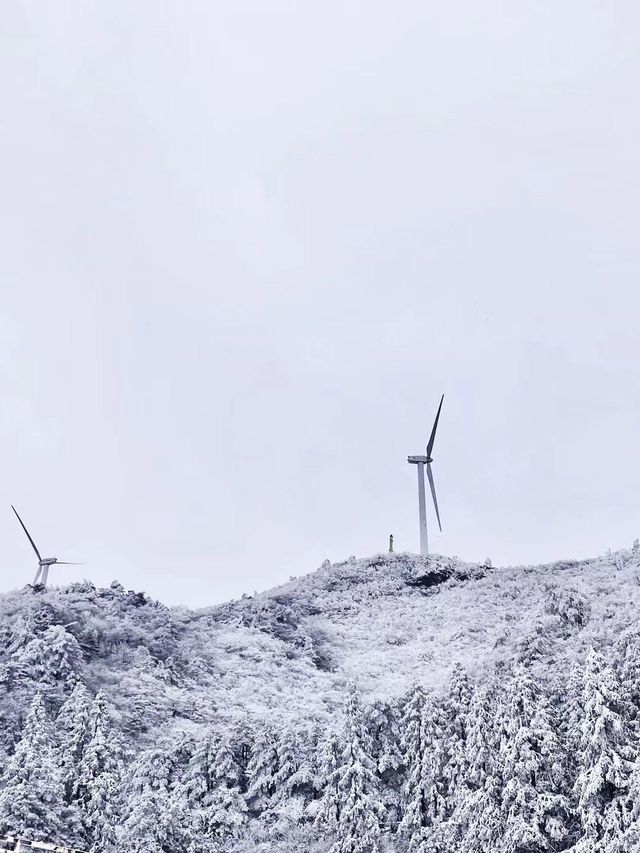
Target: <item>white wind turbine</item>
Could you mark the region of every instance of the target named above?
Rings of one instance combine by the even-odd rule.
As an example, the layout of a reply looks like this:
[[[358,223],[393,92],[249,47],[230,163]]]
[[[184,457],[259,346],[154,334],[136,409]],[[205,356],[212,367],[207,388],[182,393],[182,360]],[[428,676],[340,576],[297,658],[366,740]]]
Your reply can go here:
[[[68,562],[59,560],[55,557],[46,558],[42,558],[36,545],[25,525],[13,505],[11,507],[15,514],[38,558],[38,570],[33,583],[34,588],[40,584],[46,589],[48,578],[49,567],[54,564],[67,565],[83,565],[83,563]]]
[[[444,398],[443,394],[440,403],[427,447],[425,456],[408,456],[408,462],[417,465],[418,473],[419,522],[420,528],[420,554],[425,556],[429,554],[428,543],[424,470],[426,464],[427,474],[439,527],[442,531],[433,476],[431,468],[432,456],[431,456],[440,414]]]

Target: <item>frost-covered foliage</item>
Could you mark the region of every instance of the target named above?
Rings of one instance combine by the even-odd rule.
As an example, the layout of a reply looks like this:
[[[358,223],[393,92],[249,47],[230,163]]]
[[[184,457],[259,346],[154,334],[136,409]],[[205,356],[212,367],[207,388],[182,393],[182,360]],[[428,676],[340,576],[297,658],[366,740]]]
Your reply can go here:
[[[546,851],[621,853],[640,849],[640,632],[638,628],[640,553],[632,550],[594,561],[511,570],[395,555],[329,566],[274,591],[197,613],[167,608],[116,584],[102,591],[87,583],[43,591],[27,589],[0,597],[0,834],[18,834],[102,853],[420,853],[542,853]]]

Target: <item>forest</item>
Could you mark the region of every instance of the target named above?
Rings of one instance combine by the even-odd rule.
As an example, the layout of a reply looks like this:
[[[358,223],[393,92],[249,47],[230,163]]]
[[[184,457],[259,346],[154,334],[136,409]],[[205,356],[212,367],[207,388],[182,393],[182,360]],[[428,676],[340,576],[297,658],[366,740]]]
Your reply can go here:
[[[98,853],[301,853],[372,853],[380,850],[401,853],[538,853],[542,851],[638,851],[640,846],[640,631],[634,624],[596,626],[587,596],[547,588],[544,595],[545,626],[473,671],[458,661],[449,667],[443,689],[430,689],[426,679],[415,679],[396,695],[376,696],[335,670],[330,713],[265,714],[259,703],[230,710],[216,687],[226,649],[202,647],[202,632],[209,634],[212,619],[221,620],[228,632],[231,606],[211,614],[168,608],[118,585],[101,591],[86,583],[40,593],[28,588],[2,597],[0,680],[0,835],[20,835]],[[328,666],[307,641],[296,637],[292,654],[290,625],[281,637],[292,667],[298,655],[321,671]],[[432,598],[476,582],[447,577],[442,588],[406,592],[427,608]],[[635,576],[638,555],[635,549],[607,561],[620,567],[619,578]],[[282,591],[278,591],[275,623],[254,619],[249,630],[257,635],[281,628]],[[571,644],[571,661],[551,669],[555,645]],[[239,605],[255,612],[255,601]],[[301,679],[294,690],[310,689]]]

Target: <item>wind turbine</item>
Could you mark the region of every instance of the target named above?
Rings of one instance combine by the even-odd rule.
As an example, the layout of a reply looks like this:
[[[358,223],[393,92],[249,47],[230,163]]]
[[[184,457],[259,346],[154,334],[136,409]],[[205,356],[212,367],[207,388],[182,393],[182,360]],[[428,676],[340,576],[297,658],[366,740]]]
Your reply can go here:
[[[425,556],[429,554],[426,512],[426,503],[424,473],[425,465],[426,469],[439,527],[442,531],[431,464],[433,460],[431,455],[433,447],[440,414],[444,398],[443,394],[442,396],[427,447],[425,456],[408,456],[408,462],[417,465],[418,477],[419,516],[420,534],[420,554]]]
[[[33,587],[37,586],[41,578],[41,585],[46,588],[48,579],[49,567],[54,564],[65,565],[83,565],[82,563],[68,562],[59,560],[55,557],[47,558],[42,558],[38,549],[35,543],[26,527],[15,508],[11,505],[12,510],[13,510],[29,541],[38,558],[38,570],[34,580]]]

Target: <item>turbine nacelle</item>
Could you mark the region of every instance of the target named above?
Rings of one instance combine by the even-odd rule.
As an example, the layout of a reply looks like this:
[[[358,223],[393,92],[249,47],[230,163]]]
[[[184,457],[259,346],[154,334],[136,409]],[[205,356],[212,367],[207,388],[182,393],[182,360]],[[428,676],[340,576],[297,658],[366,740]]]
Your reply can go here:
[[[430,457],[426,456],[409,456],[407,459],[408,462],[412,464],[429,464],[434,460]]]

